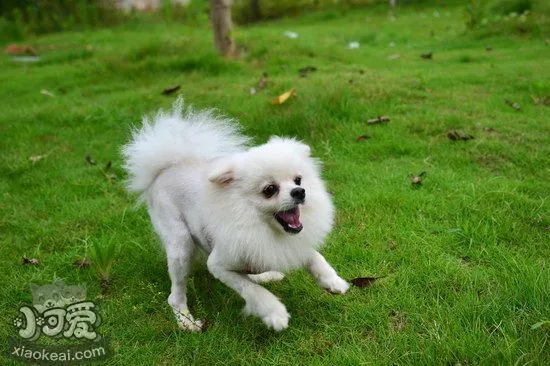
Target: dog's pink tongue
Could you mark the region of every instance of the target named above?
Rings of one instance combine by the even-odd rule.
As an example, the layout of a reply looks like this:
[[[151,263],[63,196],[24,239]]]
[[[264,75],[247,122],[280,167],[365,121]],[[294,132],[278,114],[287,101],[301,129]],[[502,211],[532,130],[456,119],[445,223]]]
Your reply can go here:
[[[295,209],[287,211],[281,212],[280,211],[279,215],[291,228],[298,228],[302,225],[299,219],[299,209],[297,206]]]

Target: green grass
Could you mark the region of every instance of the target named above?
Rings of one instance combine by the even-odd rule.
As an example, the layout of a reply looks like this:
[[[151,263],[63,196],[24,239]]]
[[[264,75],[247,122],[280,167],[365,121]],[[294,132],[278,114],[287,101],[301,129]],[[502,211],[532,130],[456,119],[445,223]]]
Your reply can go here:
[[[49,283],[58,276],[70,284],[87,283],[89,299],[101,301],[103,322],[99,331],[110,338],[115,354],[111,364],[339,364],[550,365],[549,329],[532,325],[550,320],[550,110],[531,99],[550,96],[550,49],[543,34],[484,38],[464,32],[464,14],[461,8],[440,8],[436,18],[432,9],[404,9],[394,22],[383,10],[353,10],[344,15],[334,11],[236,29],[235,37],[248,51],[238,60],[223,60],[214,55],[209,25],[148,24],[82,33],[53,34],[28,41],[43,51],[41,63],[17,64],[3,54],[0,58],[0,192],[0,248],[0,340],[16,334],[11,324],[21,303],[31,302],[29,283]],[[289,329],[278,334],[267,330],[259,320],[239,316],[244,302],[198,264],[190,283],[190,306],[196,317],[208,318],[209,328],[199,335],[179,331],[166,302],[170,286],[165,260],[144,208],[135,209],[135,198],[125,194],[119,149],[143,114],[170,107],[176,96],[161,96],[162,89],[178,84],[187,102],[198,108],[214,107],[240,120],[246,132],[262,143],[273,133],[296,136],[313,146],[314,155],[324,160],[324,174],[337,206],[336,225],[322,252],[344,278],[386,276],[367,289],[352,288],[346,296],[330,296],[300,270],[267,287],[283,300],[292,316]],[[94,245],[111,246],[121,246],[110,271],[109,291],[103,296],[99,276],[93,268],[74,268],[73,261],[90,256]],[[279,107],[270,105],[269,100],[293,87],[298,95]],[[450,141],[446,135],[451,129],[460,129],[476,137],[468,141]],[[270,75],[268,87],[251,96],[249,91],[264,71]],[[414,190],[407,175],[427,171],[422,187]],[[382,114],[391,117],[389,124],[369,126],[364,121]],[[310,65],[319,69],[304,78],[299,77],[298,68]],[[21,256],[39,258],[40,266],[21,265]],[[112,181],[103,171],[109,160],[119,180]],[[287,29],[300,34],[293,41],[282,35]],[[505,98],[522,105],[519,112],[507,105]],[[359,50],[346,48],[351,40],[361,42]],[[88,152],[98,163],[90,166],[84,157]],[[433,61],[419,58],[425,52],[433,52]],[[30,156],[49,155],[33,164]],[[53,98],[39,93],[44,88],[54,94]],[[356,142],[356,136],[367,134],[368,140]]]

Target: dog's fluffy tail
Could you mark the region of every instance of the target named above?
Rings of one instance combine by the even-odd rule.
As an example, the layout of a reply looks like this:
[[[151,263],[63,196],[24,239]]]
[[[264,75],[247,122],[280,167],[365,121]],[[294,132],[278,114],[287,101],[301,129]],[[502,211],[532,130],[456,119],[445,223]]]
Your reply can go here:
[[[143,117],[143,126],[133,131],[131,141],[123,147],[122,154],[125,161],[125,168],[129,176],[127,183],[128,190],[132,192],[141,193],[145,191],[162,170],[174,164],[186,161],[190,162],[222,156],[244,150],[250,138],[240,134],[238,126],[232,119],[216,116],[213,110],[194,111],[189,107],[185,109],[181,98],[174,103],[172,111],[166,112],[161,110],[153,118]]]

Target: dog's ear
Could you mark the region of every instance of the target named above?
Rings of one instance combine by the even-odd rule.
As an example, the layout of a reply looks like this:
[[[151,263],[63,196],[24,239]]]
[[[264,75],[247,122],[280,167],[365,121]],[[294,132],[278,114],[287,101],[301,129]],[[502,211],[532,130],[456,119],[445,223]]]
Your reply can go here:
[[[217,184],[221,186],[226,186],[232,183],[235,178],[233,165],[226,161],[221,161],[214,164],[208,175],[208,179],[212,182]]]
[[[310,157],[311,150],[309,146],[300,141],[293,138],[288,138],[276,136],[271,136],[268,143],[276,144],[280,144],[292,149],[301,155],[306,157]]]
[[[216,183],[221,186],[225,186],[230,184],[234,181],[233,172],[232,170],[227,170],[225,171],[220,171],[214,172],[209,176],[209,180],[214,183]]]

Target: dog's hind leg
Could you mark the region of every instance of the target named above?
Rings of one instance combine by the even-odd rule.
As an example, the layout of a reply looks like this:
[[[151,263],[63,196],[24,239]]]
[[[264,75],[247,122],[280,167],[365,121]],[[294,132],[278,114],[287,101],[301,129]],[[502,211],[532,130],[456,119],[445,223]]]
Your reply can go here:
[[[165,248],[167,257],[169,275],[171,280],[171,292],[168,298],[168,303],[172,308],[179,327],[185,330],[194,331],[200,331],[202,328],[202,322],[195,320],[189,311],[187,304],[187,277],[189,273],[196,249],[190,232],[185,221],[182,217],[177,215],[177,211],[164,207],[155,211],[155,207],[150,207],[150,212],[154,227],[160,238]]]
[[[283,279],[284,279],[284,274],[280,272],[274,271],[268,271],[263,273],[255,274],[248,274],[249,279],[258,284],[272,282],[279,281]]]
[[[187,277],[195,251],[194,244],[189,234],[184,237],[185,242],[180,241],[181,247],[167,249],[168,270],[171,281],[171,292],[168,298],[168,303],[172,308],[179,327],[185,330],[194,331],[199,331],[203,328],[200,320],[194,320],[187,306]]]

